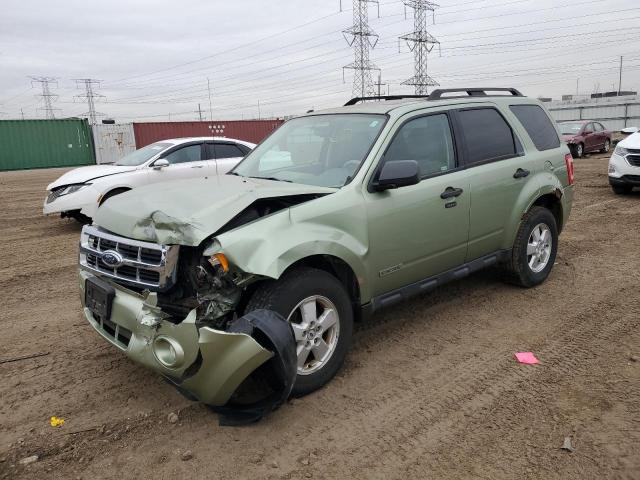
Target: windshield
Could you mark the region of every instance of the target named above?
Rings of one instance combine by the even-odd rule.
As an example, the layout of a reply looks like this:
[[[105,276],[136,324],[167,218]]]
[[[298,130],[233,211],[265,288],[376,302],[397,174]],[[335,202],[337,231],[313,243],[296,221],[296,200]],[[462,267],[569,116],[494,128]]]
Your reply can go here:
[[[125,156],[116,162],[115,165],[122,166],[137,166],[144,163],[173,144],[167,143],[154,143],[137,150]]]
[[[231,173],[236,175],[297,183],[318,186],[339,188],[346,184],[359,168],[385,124],[386,119],[385,115],[365,114],[329,114],[303,117],[290,120],[284,124],[246,157]]]
[[[561,132],[562,135],[577,135],[580,131],[583,125],[584,124],[579,122],[577,123],[559,123],[559,128]]]

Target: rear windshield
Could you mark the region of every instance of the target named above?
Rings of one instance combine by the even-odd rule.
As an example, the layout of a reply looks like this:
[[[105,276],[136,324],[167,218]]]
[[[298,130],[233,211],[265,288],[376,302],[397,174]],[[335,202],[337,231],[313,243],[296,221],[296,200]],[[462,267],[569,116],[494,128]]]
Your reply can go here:
[[[558,124],[560,131],[562,135],[577,135],[580,131],[582,129],[583,123],[573,122],[568,122],[564,123],[560,123]]]

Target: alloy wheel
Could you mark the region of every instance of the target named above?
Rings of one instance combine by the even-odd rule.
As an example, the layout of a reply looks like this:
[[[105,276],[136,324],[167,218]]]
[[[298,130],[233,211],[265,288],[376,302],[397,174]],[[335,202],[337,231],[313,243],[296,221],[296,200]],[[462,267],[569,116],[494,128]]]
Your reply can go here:
[[[318,295],[314,295],[304,299],[295,306],[288,318],[294,332],[296,341],[297,367],[297,375],[307,375],[318,372],[329,360],[337,347],[340,330],[340,324],[338,312],[335,306],[328,298]]]
[[[530,234],[527,246],[527,262],[530,268],[534,273],[538,273],[545,269],[550,259],[552,248],[552,234],[550,229],[545,223],[541,223],[536,225]]]

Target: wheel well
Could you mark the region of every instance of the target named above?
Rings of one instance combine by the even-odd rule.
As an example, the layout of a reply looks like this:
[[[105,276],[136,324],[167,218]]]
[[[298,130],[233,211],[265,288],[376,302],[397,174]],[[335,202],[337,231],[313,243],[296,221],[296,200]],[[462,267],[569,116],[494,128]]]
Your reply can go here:
[[[125,192],[131,190],[131,188],[125,187],[118,187],[104,194],[100,200],[99,205],[100,206],[109,198],[113,197],[114,196]]]
[[[540,197],[534,202],[532,206],[541,206],[546,208],[551,211],[554,216],[558,230],[558,233],[561,233],[563,224],[563,214],[561,200],[562,194],[560,190],[556,190],[553,194],[546,194]]]
[[[351,300],[353,308],[355,321],[359,321],[362,317],[360,295],[360,290],[356,275],[348,264],[340,258],[329,255],[313,255],[299,260],[290,265],[283,273],[283,275],[293,269],[301,267],[306,267],[313,268],[325,271],[338,279],[344,286]],[[247,300],[255,289],[261,282],[256,282],[248,287],[245,296]],[[240,303],[244,303],[242,299]]]

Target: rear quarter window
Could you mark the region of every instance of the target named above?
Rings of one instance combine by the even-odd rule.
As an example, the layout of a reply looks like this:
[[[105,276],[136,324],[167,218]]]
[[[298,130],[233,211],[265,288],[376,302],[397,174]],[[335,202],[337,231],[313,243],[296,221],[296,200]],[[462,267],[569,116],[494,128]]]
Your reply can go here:
[[[537,150],[542,151],[558,148],[561,144],[557,132],[548,116],[540,106],[536,105],[511,105],[510,109],[520,122],[527,132],[534,144]]]

